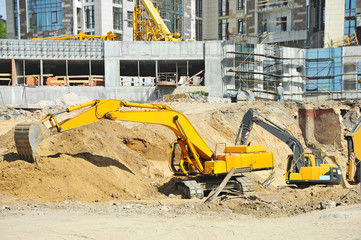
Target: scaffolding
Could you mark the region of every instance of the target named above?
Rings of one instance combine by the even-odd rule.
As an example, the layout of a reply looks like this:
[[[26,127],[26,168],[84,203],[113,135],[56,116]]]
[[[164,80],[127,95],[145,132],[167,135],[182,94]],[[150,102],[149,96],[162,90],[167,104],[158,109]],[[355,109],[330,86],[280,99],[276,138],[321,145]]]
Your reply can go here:
[[[289,95],[287,99],[295,99],[291,96],[298,95],[302,98],[306,97],[330,99],[350,98],[345,96],[351,91],[355,96],[359,96],[358,92],[361,91],[361,55],[357,54],[357,49],[347,47],[315,49],[300,49],[286,48],[275,45],[258,44],[260,45],[233,43],[235,51],[227,54],[234,54],[234,68],[228,70],[228,72],[233,72],[235,90],[249,90],[256,93],[256,97],[264,96],[268,99],[272,99],[272,95],[275,96],[276,88],[282,81],[285,91],[285,96]]]

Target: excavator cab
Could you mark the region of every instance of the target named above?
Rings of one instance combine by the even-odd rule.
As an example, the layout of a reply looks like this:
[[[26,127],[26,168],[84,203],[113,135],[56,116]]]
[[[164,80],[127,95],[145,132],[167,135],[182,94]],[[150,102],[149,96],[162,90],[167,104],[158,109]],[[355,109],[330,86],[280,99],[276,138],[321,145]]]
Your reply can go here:
[[[300,157],[298,161],[294,157],[293,155],[289,155],[288,159],[286,177],[286,183],[291,184],[295,184],[299,186],[306,186],[318,184],[330,184],[332,185],[341,183],[341,170],[334,165],[330,164],[325,164],[322,158],[316,157],[312,154],[308,153],[305,153],[303,159]]]
[[[180,139],[177,140],[172,143],[171,152],[169,166],[171,171],[176,175],[186,175],[191,172],[190,170],[192,168],[186,158],[185,154],[183,152],[180,143],[179,145],[179,141],[183,141]],[[184,147],[188,153],[188,157],[189,155],[188,146],[184,146]]]

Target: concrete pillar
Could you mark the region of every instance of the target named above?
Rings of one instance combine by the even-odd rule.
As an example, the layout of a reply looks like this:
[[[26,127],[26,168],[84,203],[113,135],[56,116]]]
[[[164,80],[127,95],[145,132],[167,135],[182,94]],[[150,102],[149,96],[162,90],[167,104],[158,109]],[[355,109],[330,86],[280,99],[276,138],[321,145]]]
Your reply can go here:
[[[158,80],[158,60],[156,60],[155,63],[156,63],[155,66],[155,77],[157,83]]]
[[[65,63],[66,65],[66,86],[69,86],[68,70],[68,61],[67,59]]]
[[[315,138],[314,134],[315,128],[314,109],[299,109],[298,113],[299,117],[299,125],[302,132],[303,137],[305,141],[306,145],[308,145],[315,142]]]
[[[204,48],[205,54],[204,52],[205,58],[204,57],[205,65],[205,78],[204,82],[208,92],[209,91],[211,97],[223,97],[224,93],[224,89],[222,75],[222,69],[221,65],[223,57],[222,56],[222,41],[209,41],[204,43]]]
[[[108,87],[115,87],[120,86],[120,42],[118,41],[105,41],[104,44],[104,74],[105,86]]]
[[[16,66],[15,59],[11,59],[11,77],[12,85],[15,86],[17,85],[17,75]]]
[[[138,59],[137,63],[137,67],[138,79],[140,76],[140,63]]]
[[[23,69],[23,80],[25,86],[26,84],[26,80],[25,73],[26,75],[25,66],[25,60],[22,61],[23,67],[22,71]]]
[[[40,63],[40,77],[39,82],[41,82],[37,84],[43,86],[43,61],[41,58]]]
[[[92,86],[93,85],[92,76],[91,61],[90,59],[89,61],[89,76],[90,86]]]

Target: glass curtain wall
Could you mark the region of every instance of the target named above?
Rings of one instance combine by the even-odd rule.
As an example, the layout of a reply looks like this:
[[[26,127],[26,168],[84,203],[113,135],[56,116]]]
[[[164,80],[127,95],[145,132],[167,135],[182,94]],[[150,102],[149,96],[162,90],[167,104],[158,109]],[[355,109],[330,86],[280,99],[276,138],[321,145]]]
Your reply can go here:
[[[29,0],[28,3],[29,27],[29,28],[35,32],[39,31],[54,30],[58,30],[63,28],[62,21],[62,1],[60,0],[51,1],[41,0]]]

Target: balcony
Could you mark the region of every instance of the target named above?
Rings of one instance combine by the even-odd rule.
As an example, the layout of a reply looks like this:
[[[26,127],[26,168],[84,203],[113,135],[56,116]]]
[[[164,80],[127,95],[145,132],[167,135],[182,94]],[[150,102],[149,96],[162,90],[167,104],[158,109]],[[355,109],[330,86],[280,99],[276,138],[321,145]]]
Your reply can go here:
[[[294,1],[292,0],[273,0],[269,1],[263,0],[258,0],[257,5],[257,11],[260,12],[272,11],[278,9],[289,9],[294,7]]]

